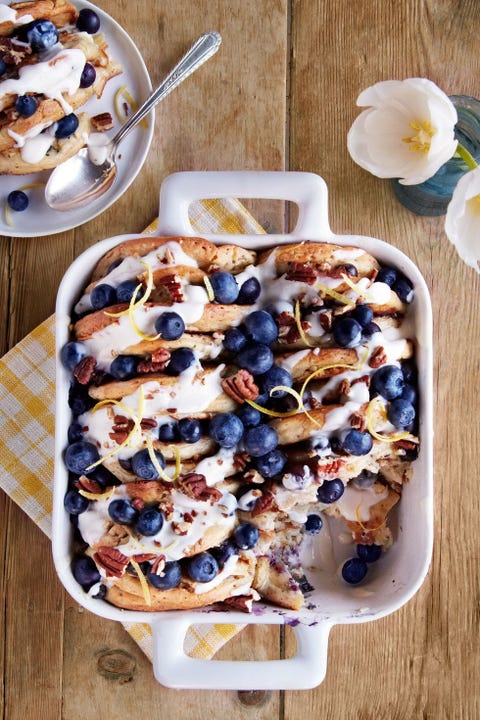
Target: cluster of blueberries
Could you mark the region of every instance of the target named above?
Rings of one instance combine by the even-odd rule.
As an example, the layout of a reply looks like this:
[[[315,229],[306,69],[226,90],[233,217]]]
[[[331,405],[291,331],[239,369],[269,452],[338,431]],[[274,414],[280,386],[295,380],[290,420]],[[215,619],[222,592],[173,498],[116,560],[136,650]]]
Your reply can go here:
[[[30,45],[33,53],[48,51],[58,42],[58,30],[51,21],[44,19],[39,19],[22,26],[17,32],[18,39]],[[79,31],[93,34],[97,32],[100,26],[100,20],[97,13],[89,9],[82,9],[78,16],[76,26]],[[55,137],[59,139],[69,138],[77,129],[79,124],[78,118],[74,113],[70,113],[59,120],[56,124]],[[38,104],[35,96],[31,94],[19,95],[15,103],[15,110],[21,117],[31,117],[36,112]],[[18,189],[8,194],[7,203],[11,209],[18,212],[24,211],[28,207],[29,199],[25,192]],[[95,82],[96,76],[95,66],[86,62],[81,75],[80,88],[88,88]],[[6,64],[0,58],[0,76],[4,74],[7,68]]]

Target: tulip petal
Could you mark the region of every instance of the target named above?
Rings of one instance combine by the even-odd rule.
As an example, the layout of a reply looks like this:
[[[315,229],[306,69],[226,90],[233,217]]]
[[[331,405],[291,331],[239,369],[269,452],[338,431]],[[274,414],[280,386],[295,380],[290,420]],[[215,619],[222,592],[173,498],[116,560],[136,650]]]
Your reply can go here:
[[[458,182],[447,210],[445,225],[445,231],[448,238],[455,247],[459,255],[465,263],[480,272],[479,264],[480,260],[480,166],[464,175]]]

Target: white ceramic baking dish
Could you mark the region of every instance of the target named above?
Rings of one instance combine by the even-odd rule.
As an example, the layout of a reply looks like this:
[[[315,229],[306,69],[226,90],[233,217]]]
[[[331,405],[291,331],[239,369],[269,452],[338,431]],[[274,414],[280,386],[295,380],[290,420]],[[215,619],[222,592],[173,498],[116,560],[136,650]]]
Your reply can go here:
[[[419,374],[421,447],[411,482],[405,486],[394,524],[395,543],[369,574],[369,580],[360,587],[348,586],[340,580],[334,567],[330,576],[315,579],[315,572],[307,577],[317,589],[308,599],[307,607],[298,613],[258,602],[251,615],[235,612],[183,611],[151,613],[122,610],[86,595],[73,577],[70,567],[71,523],[62,503],[68,480],[62,457],[66,444],[70,413],[67,402],[69,380],[67,373],[57,359],[56,435],[53,525],[53,555],[58,574],[66,589],[78,603],[95,614],[115,621],[148,623],[152,628],[154,641],[154,675],[161,684],[178,688],[232,689],[300,689],[314,687],[323,681],[326,669],[328,636],[331,625],[372,621],[394,612],[413,596],[424,580],[431,558],[433,530],[432,407],[432,330],[431,307],[427,287],[417,267],[395,247],[375,238],[333,234],[328,223],[326,183],[318,176],[310,173],[256,172],[187,172],[170,175],[160,188],[159,235],[196,235],[188,218],[189,205],[197,199],[228,197],[290,200],[299,205],[298,223],[291,234],[258,236],[204,235],[215,243],[235,241],[247,248],[260,248],[304,240],[329,241],[342,245],[351,244],[361,246],[385,264],[394,265],[407,275],[414,284],[415,298],[411,308],[414,320],[417,362]],[[270,661],[221,661],[193,659],[184,653],[184,638],[190,624],[213,623],[288,624],[294,627],[298,650],[293,658]],[[70,311],[98,259],[114,245],[132,236],[125,235],[100,241],[77,258],[66,273],[59,289],[56,311],[57,329],[57,354],[68,338]],[[336,568],[352,552],[340,544],[334,549]]]

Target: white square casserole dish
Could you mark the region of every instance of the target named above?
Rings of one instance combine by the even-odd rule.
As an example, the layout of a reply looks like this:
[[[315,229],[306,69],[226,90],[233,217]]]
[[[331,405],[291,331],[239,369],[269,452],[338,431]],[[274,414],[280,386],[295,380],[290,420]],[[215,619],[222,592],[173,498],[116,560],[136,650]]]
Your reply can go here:
[[[410,599],[422,584],[430,563],[433,533],[432,388],[432,325],[430,299],[426,285],[418,269],[404,254],[383,241],[368,237],[334,235],[329,228],[327,212],[327,188],[321,177],[308,173],[256,172],[175,173],[166,179],[161,188],[158,235],[195,236],[188,217],[189,206],[197,199],[228,197],[290,200],[298,204],[298,222],[293,232],[285,235],[247,236],[201,235],[217,244],[235,242],[251,250],[306,240],[358,246],[375,256],[381,263],[394,266],[412,280],[416,296],[410,308],[414,324],[420,407],[420,452],[413,464],[413,478],[404,488],[397,512],[394,544],[381,562],[381,567],[361,588],[348,586],[333,579],[310,596],[308,606],[297,612],[257,602],[252,615],[232,611],[214,612],[214,623],[288,624],[293,626],[297,637],[297,654],[292,659],[257,662],[230,662],[193,659],[184,653],[183,642],[186,631],[192,623],[212,623],[208,608],[194,611],[142,612],[123,610],[87,595],[73,577],[71,567],[72,525],[63,504],[69,477],[62,458],[67,442],[67,429],[70,422],[68,403],[69,375],[59,361],[59,350],[69,338],[70,311],[88,279],[93,266],[108,249],[133,236],[125,235],[101,241],[77,258],[66,273],[59,288],[56,311],[57,335],[57,379],[53,539],[53,554],[57,572],[64,586],[78,603],[99,616],[124,622],[142,622],[152,626],[154,641],[154,672],[158,681],[170,687],[217,689],[302,689],[316,686],[322,681],[326,670],[328,633],[332,624],[363,622],[380,618],[398,609]],[[340,560],[344,552],[340,546],[336,551]]]

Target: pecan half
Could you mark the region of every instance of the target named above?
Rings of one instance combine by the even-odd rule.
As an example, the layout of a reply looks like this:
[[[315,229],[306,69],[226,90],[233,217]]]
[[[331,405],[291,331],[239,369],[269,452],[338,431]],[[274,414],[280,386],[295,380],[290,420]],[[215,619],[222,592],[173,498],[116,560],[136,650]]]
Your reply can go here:
[[[93,557],[94,561],[105,570],[107,577],[122,577],[129,562],[129,558],[124,555],[116,548],[107,546],[100,546],[95,553]]]
[[[165,366],[170,359],[170,351],[166,348],[161,347],[155,351],[151,355],[151,361],[157,363],[164,363]]]
[[[387,356],[385,350],[382,346],[379,346],[374,349],[368,361],[368,365],[373,368],[377,368],[383,365],[387,362]]]
[[[97,494],[101,494],[103,491],[103,489],[99,482],[93,478],[90,478],[82,474],[75,482],[75,487],[80,490],[84,490],[90,493]]]
[[[73,371],[73,375],[79,383],[83,385],[87,385],[92,379],[94,375],[96,367],[96,359],[92,356],[86,356],[77,364]]]
[[[303,282],[310,285],[314,284],[317,278],[317,274],[314,268],[307,263],[297,262],[291,262],[289,265],[285,278],[292,281]]]
[[[112,116],[109,112],[104,112],[91,117],[91,124],[93,129],[98,132],[104,132],[109,130],[113,128],[114,124]]]
[[[223,600],[223,603],[232,609],[247,613],[252,613],[253,600],[258,599],[253,595],[239,595],[230,597]]]
[[[173,302],[183,302],[185,299],[183,288],[180,276],[173,273],[162,276],[157,282],[157,286],[163,286],[167,290],[171,297]]]
[[[150,571],[158,575],[161,575],[164,569],[166,561],[166,557],[163,555],[159,555],[155,561],[153,563]]]
[[[274,497],[273,493],[269,491],[265,491],[257,500],[253,509],[250,516],[255,517],[261,514],[270,510],[274,507]]]
[[[133,560],[137,562],[138,563],[154,560],[158,556],[154,553],[139,553],[141,554],[136,554],[131,556]]]
[[[338,390],[340,394],[340,396],[347,397],[348,397],[350,390],[351,385],[349,380],[347,378],[343,378],[340,383],[339,386]]]
[[[201,501],[208,501],[212,503],[216,502],[221,498],[222,494],[218,489],[207,485],[205,476],[201,474],[192,472],[184,475],[179,482],[180,489],[185,495]]]
[[[277,317],[277,321],[279,328],[279,343],[286,344],[295,343],[300,337],[300,333],[294,316],[287,312],[283,312]],[[301,321],[301,326],[304,331],[307,332],[311,329],[311,324],[307,321]]]
[[[245,399],[253,400],[259,396],[259,388],[255,383],[254,378],[246,369],[240,369],[237,373],[221,381],[221,385],[225,393],[239,403],[244,403]]]
[[[322,461],[319,457],[319,460],[317,466],[315,469],[315,475],[317,480],[324,480],[333,477],[337,476],[340,469],[344,466],[346,461],[342,458],[338,458],[332,459],[328,458]]]
[[[155,419],[151,418],[142,418],[141,422],[140,420],[140,425],[142,430],[146,431],[154,429],[157,425],[157,421]]]
[[[145,360],[147,361],[142,361],[138,364],[137,369],[138,373],[143,374],[162,372],[165,368],[165,363],[161,362],[155,362]]]
[[[359,412],[354,412],[350,417],[350,423],[351,427],[363,433],[366,429],[366,420],[364,416]]]

